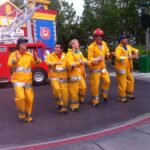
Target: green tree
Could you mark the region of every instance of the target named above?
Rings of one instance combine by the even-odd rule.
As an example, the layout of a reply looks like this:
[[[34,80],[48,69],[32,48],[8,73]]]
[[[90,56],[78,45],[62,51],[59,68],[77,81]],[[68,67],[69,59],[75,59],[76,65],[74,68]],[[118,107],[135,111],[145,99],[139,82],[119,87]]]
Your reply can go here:
[[[69,4],[69,3],[63,0],[60,3],[60,7],[58,8],[57,23],[57,38],[59,42],[60,40],[63,44],[65,48],[65,51],[68,47],[68,44],[71,39],[73,38],[78,38],[80,36],[78,34],[78,37],[77,37],[77,33],[79,28],[79,23],[78,25],[79,19],[80,18],[76,17],[76,12],[73,7],[73,4]]]
[[[22,3],[25,1],[21,0],[9,0],[17,6],[19,7],[24,4]]]
[[[139,11],[138,6],[139,5],[137,0],[84,0],[85,4],[84,5],[83,18],[82,25],[85,31],[86,29],[87,33],[87,37],[90,37],[89,32],[90,30],[92,34],[92,31],[97,27],[101,27],[104,31],[106,40],[111,41],[116,40],[119,35],[124,32],[131,36],[129,37],[134,37],[136,36],[138,41],[139,34],[140,36],[143,30],[141,27],[140,22],[140,18],[138,12]]]

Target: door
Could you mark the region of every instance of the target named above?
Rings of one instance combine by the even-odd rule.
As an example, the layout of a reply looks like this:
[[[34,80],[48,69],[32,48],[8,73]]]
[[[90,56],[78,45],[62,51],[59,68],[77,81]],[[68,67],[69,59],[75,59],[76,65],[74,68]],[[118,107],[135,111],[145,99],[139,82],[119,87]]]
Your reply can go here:
[[[8,66],[7,65],[8,58],[9,54],[8,55],[7,47],[5,46],[0,46],[0,82],[7,81],[11,80],[10,79],[10,70]]]

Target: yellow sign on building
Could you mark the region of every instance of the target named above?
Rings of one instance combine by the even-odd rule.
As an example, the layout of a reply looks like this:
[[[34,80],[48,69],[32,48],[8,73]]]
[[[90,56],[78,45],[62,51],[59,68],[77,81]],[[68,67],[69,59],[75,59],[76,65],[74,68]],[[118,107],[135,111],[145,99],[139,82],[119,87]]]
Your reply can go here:
[[[7,15],[11,13],[11,6],[8,4],[5,6],[6,12]]]

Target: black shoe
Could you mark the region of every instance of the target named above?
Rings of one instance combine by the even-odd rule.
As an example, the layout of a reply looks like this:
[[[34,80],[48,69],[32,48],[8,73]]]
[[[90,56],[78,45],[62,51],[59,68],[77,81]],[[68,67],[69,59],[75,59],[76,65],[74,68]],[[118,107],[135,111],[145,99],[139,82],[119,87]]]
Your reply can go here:
[[[91,105],[95,108],[99,106],[99,103],[95,104],[93,104]]]
[[[71,108],[71,111],[74,112],[79,112],[79,109],[77,108]]]
[[[84,102],[83,101],[79,101],[80,104],[84,104]]]
[[[56,108],[58,111],[62,109],[62,106],[61,105],[57,105]]]
[[[58,111],[59,114],[67,114],[69,112],[67,111]]]
[[[127,96],[127,99],[134,100],[136,98],[133,96]]]
[[[124,103],[128,102],[126,98],[118,98],[118,102],[119,101],[123,103]]]
[[[103,104],[107,104],[108,103],[108,99],[106,98],[105,98],[100,102]]]

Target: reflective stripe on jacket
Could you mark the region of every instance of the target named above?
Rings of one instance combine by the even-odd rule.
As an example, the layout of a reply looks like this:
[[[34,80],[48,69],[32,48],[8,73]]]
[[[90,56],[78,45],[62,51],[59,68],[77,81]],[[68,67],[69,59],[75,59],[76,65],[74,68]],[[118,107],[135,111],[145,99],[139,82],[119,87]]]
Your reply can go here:
[[[133,69],[132,60],[133,59],[127,58],[136,52],[138,52],[138,50],[129,45],[126,46],[127,49],[125,50],[121,44],[119,44],[116,49],[115,52],[115,58],[116,56],[115,61],[115,67],[117,72],[119,73],[120,72],[121,74],[121,70],[131,70]]]
[[[80,63],[82,60],[85,64],[87,61],[87,59],[83,56],[82,52],[78,50],[77,53],[73,52],[73,50],[69,50],[67,54],[67,58],[68,66],[69,70],[68,71],[69,78],[72,77],[79,77],[83,76],[83,77],[87,76],[85,74],[85,70],[84,65],[81,65]],[[76,65],[76,67],[73,67],[74,62]]]
[[[32,83],[32,74],[31,69],[33,64],[34,65],[40,63],[40,59],[34,60],[34,59],[31,53],[26,51],[22,56],[20,53],[20,56],[18,60],[16,58],[16,53],[19,53],[19,51],[16,51],[12,53],[9,57],[8,62],[8,66],[12,69],[12,73],[11,80],[13,83],[17,82]]]
[[[67,70],[67,61],[66,54],[64,53],[62,53],[60,60],[55,53],[54,51],[53,53],[52,53],[48,55],[47,54],[46,61],[47,65],[51,65],[49,67],[49,75],[48,73],[49,78],[56,78],[54,77],[62,78],[66,78],[68,77]],[[59,63],[58,62],[62,63],[62,65],[54,65],[55,63]]]
[[[95,41],[89,45],[88,50],[88,61],[91,61],[92,62],[94,58],[101,57],[101,55],[104,59],[104,60],[100,62],[96,65],[92,65],[92,64],[89,65],[90,69],[106,68],[105,59],[105,58],[109,52],[109,49],[107,45],[103,40],[102,43],[101,47],[99,47]]]

